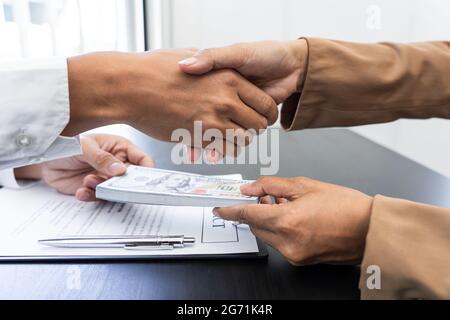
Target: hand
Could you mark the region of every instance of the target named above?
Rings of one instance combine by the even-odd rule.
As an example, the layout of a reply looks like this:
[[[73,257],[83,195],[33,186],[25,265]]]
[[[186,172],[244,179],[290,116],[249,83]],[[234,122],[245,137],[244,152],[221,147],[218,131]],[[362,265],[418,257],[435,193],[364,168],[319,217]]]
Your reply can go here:
[[[261,42],[237,44],[225,47],[208,49],[199,51],[191,57],[179,62],[180,68],[186,73],[195,75],[204,74],[212,70],[227,68],[231,68],[236,70],[246,78],[262,89],[274,99],[278,104],[284,101],[291,95],[298,90],[299,82],[303,79],[303,75],[305,71],[308,52],[308,47],[305,39],[291,41],[265,41]]]
[[[278,112],[275,103],[271,97],[246,80],[235,71],[222,70],[199,77],[185,74],[179,70],[177,62],[193,54],[193,50],[159,50],[154,52],[137,54],[127,53],[100,53],[81,56],[69,59],[69,83],[71,114],[71,119],[63,134],[72,134],[105,124],[124,122],[158,139],[170,141],[172,132],[179,128],[187,129],[192,133],[194,120],[203,121],[203,131],[210,128],[217,128],[225,135],[225,129],[240,129],[244,131],[251,128],[259,130],[276,121]],[[211,142],[204,142],[204,146]]]
[[[368,230],[372,201],[372,197],[355,190],[302,177],[293,178],[263,177],[255,182],[241,187],[241,192],[247,195],[263,197],[260,204],[213,209],[217,215],[228,220],[242,221],[249,224],[254,234],[279,251],[294,265],[302,265],[320,263],[352,263],[361,261],[365,245],[365,240]],[[270,196],[277,200],[273,204]]]
[[[301,85],[301,81],[305,72],[308,53],[308,47],[305,39],[292,41],[266,41],[251,43],[236,44],[227,47],[207,49],[196,52],[192,57],[179,61],[180,69],[186,73],[196,75],[204,74],[216,69],[230,68],[234,69],[268,94],[274,99],[277,104],[281,103],[298,90]],[[223,157],[223,153],[212,150],[206,150],[206,158],[209,163],[218,163]],[[202,155],[201,151],[197,148],[192,148],[188,153],[188,159],[194,162]]]
[[[113,176],[123,175],[126,171],[126,164],[133,164],[142,166],[153,167],[154,163],[152,159],[127,139],[112,135],[94,134],[82,136],[81,141],[83,155],[50,161],[36,166],[31,166],[20,168],[16,170],[16,176],[20,178],[40,178],[47,184],[62,193],[76,196],[79,200],[86,201],[90,201],[95,200],[95,189],[96,185]]]

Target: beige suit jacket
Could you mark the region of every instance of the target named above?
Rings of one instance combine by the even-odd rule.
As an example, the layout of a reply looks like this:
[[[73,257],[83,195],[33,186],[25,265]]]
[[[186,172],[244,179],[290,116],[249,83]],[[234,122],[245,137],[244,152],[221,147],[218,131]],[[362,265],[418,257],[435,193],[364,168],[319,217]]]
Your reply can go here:
[[[307,38],[309,51],[306,72],[298,84],[298,91],[283,104],[280,123],[288,130],[338,126],[349,126],[387,122],[402,118],[418,118],[422,119],[434,117],[450,118],[450,42],[433,42],[410,44],[395,44],[389,43],[363,44]],[[371,218],[361,270],[360,286],[362,299],[393,299],[450,298],[450,210],[379,195],[374,198]],[[381,290],[373,287],[373,270],[369,266],[379,266]]]

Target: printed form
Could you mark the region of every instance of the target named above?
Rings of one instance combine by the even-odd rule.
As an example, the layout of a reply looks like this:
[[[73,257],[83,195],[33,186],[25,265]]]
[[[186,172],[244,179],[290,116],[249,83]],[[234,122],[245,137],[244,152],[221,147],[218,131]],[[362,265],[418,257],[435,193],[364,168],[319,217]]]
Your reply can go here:
[[[192,207],[170,207],[99,201],[95,202],[80,202],[72,196],[62,195],[40,183],[29,188],[20,190],[0,188],[0,259],[29,258],[100,257],[104,258],[145,256],[214,255],[250,253],[258,253],[258,247],[256,239],[247,225],[235,225],[212,214],[212,208]],[[120,248],[62,248],[46,246],[38,243],[38,239],[73,236],[122,236],[125,235],[182,235],[196,238],[196,245],[168,250],[127,250]]]

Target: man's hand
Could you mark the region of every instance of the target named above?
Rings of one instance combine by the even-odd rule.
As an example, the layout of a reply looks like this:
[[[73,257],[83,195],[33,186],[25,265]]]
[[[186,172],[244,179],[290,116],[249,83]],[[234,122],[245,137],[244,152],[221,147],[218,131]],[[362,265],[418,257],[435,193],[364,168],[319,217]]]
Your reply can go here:
[[[194,54],[193,56],[179,62],[180,67],[185,73],[198,75],[207,73],[212,70],[227,68],[235,69],[239,73],[269,94],[278,104],[285,100],[296,91],[305,71],[308,52],[306,40],[302,39],[293,41],[265,41],[261,42],[237,44],[225,47],[208,49],[202,50]]]
[[[160,50],[147,53],[134,54],[128,53],[97,53],[68,59],[71,120],[63,133],[69,135],[105,124],[124,122],[158,139],[169,141],[174,130],[180,128],[188,129],[192,133],[195,121],[202,121],[203,130],[215,128],[220,130],[225,138],[225,129],[257,130],[263,129],[276,121],[278,112],[275,103],[271,97],[245,79],[236,71],[222,70],[202,76],[188,75],[180,71],[177,62],[192,55],[196,51],[188,50]],[[211,143],[206,141],[203,146]]]
[[[127,139],[112,135],[94,134],[80,137],[83,151],[83,155],[50,161],[39,165],[20,168],[16,170],[16,177],[21,178],[43,179],[50,186],[62,193],[71,195],[74,194],[79,200],[86,201],[90,201],[95,200],[95,189],[96,185],[113,176],[123,175],[126,171],[126,164],[133,164],[142,166],[153,167],[154,163],[152,159]]]
[[[254,234],[279,251],[294,265],[302,265],[320,263],[353,263],[361,261],[365,246],[365,240],[368,230],[372,202],[372,198],[358,191],[301,177],[293,178],[263,177],[255,182],[241,187],[241,193],[248,195],[262,197],[262,204],[249,205],[214,209],[215,213],[224,219],[244,222],[249,224]],[[276,199],[272,204],[272,196]]]
[[[283,102],[301,87],[305,71],[308,54],[308,48],[306,40],[302,39],[293,41],[266,41],[251,43],[243,43],[220,48],[214,48],[202,50],[197,52],[192,56],[179,62],[180,69],[188,74],[198,75],[205,74],[213,70],[228,68],[234,69],[268,94],[274,99],[277,104]],[[206,150],[206,159],[211,163],[215,163],[221,160],[223,156],[223,152],[216,152],[212,150]],[[199,149],[192,148],[188,154],[192,161],[195,161],[202,155]]]

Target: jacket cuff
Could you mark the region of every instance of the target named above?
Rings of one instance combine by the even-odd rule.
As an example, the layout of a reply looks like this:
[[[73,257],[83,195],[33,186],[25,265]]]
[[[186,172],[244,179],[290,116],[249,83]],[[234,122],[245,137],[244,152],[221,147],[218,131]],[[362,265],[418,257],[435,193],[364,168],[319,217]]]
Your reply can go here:
[[[306,71],[303,86],[298,85],[298,91],[284,103],[281,112],[281,125],[288,130],[343,126],[352,126],[388,122],[403,118],[415,118],[419,119],[435,117],[450,118],[450,83],[448,75],[450,71],[450,42],[430,42],[410,44],[379,43],[371,44],[355,43],[314,38],[307,38],[308,54]]]

